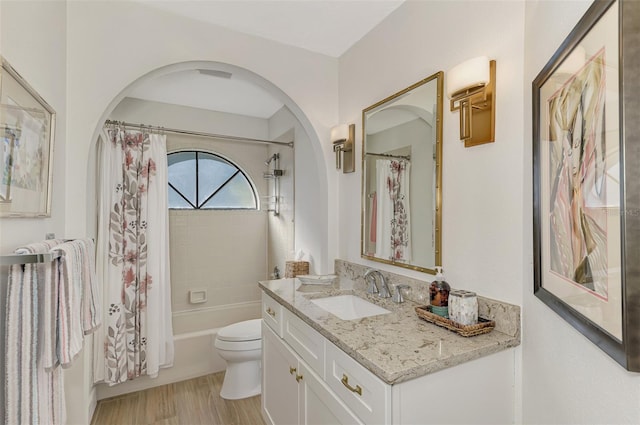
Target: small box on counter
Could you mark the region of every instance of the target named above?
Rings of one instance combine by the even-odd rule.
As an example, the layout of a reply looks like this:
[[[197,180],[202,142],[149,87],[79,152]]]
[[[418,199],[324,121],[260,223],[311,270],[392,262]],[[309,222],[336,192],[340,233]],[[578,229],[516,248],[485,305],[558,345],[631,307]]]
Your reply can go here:
[[[309,275],[309,261],[285,261],[285,273],[284,278],[294,278],[299,275]]]

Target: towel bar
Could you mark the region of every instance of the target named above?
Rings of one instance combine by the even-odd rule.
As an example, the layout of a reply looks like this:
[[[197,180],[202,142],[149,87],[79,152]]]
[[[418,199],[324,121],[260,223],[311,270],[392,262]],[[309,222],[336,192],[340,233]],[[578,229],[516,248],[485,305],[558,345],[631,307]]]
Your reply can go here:
[[[4,255],[0,256],[0,266],[19,264],[46,263],[51,262],[60,257],[61,254],[58,252],[50,252],[46,253],[26,254],[16,254]]]

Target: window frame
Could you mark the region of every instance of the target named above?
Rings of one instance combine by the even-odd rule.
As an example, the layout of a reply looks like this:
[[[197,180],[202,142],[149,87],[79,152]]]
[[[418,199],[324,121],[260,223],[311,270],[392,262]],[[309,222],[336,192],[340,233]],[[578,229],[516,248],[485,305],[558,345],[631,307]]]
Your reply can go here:
[[[191,208],[184,208],[168,207],[169,210],[184,211],[260,211],[260,198],[256,186],[248,173],[240,167],[237,163],[226,156],[219,153],[198,148],[186,148],[167,152],[167,171],[170,166],[169,161],[170,156],[174,154],[185,153],[195,153],[195,198],[196,202],[199,206],[194,205],[191,201],[186,198],[183,193],[174,186],[169,180],[169,176],[167,172],[167,190],[172,189],[186,202],[188,203]],[[199,195],[199,167],[198,154],[207,154],[218,158],[236,168],[236,171],[221,185],[209,196],[201,203],[197,202]],[[243,174],[242,175],[248,183],[251,189],[255,206],[251,208],[227,207],[204,208],[203,206],[208,202],[221,190],[239,174]]]

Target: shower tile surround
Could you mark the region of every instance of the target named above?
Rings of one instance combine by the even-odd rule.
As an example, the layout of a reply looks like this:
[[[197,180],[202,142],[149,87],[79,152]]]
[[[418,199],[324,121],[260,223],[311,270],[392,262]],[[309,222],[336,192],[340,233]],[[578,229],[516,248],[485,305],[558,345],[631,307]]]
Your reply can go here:
[[[315,285],[301,285],[297,279],[284,279],[260,282],[259,286],[269,295],[385,382],[389,384],[395,384],[461,364],[520,344],[520,307],[479,296],[479,316],[496,320],[496,328],[487,334],[466,338],[418,318],[414,310],[414,306],[428,304],[428,283],[387,272],[382,272],[393,292],[398,284],[410,285],[405,294],[405,303],[395,304],[389,299],[383,299],[365,292],[364,272],[368,267],[340,260],[335,260],[335,272],[339,277],[335,283],[327,286]],[[351,293],[388,309],[392,313],[349,321],[341,320],[318,307],[309,300],[346,293]]]

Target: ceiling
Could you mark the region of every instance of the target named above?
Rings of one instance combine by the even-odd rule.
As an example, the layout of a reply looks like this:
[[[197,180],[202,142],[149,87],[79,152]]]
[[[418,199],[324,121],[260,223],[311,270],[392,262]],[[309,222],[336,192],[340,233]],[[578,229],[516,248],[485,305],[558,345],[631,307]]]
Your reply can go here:
[[[190,18],[214,24],[234,30],[287,44],[334,57],[339,57],[354,44],[398,7],[405,0],[139,0],[147,5]]]
[[[403,0],[187,0],[137,0],[147,5],[178,15],[206,22],[333,57],[339,57],[401,4]],[[128,97],[262,118],[270,117],[284,105],[262,88],[243,80],[234,77],[210,75],[193,70],[173,73],[145,81],[130,93]]]

